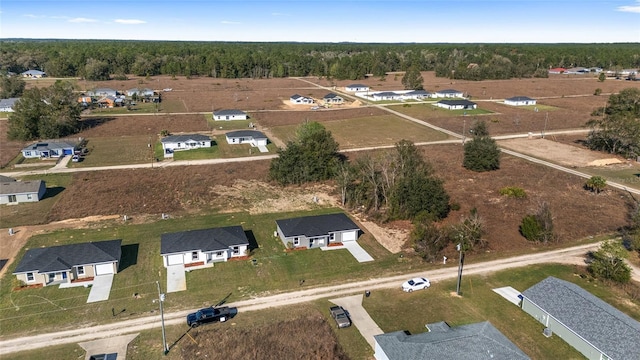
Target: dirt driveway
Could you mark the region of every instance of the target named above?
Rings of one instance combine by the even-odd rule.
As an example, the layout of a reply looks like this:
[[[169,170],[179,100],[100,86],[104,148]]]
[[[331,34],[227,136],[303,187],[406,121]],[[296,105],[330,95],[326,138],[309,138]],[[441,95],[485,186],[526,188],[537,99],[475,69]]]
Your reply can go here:
[[[586,149],[582,147],[568,145],[547,139],[537,138],[531,139],[527,138],[500,140],[498,144],[502,147],[519,152],[565,166],[573,167],[602,166],[621,163],[623,161],[612,155]]]

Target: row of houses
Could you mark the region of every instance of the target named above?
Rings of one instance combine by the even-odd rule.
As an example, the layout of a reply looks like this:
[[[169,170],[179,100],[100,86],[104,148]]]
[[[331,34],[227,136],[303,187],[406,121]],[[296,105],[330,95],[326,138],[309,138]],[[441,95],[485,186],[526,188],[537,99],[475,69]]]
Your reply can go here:
[[[555,334],[590,360],[619,359],[638,359],[640,355],[640,323],[577,285],[573,283],[550,276],[519,294],[517,301],[522,310],[533,317],[545,327],[543,333],[546,338]],[[451,327],[445,322],[426,324],[427,332],[411,335],[404,331],[398,331],[374,336],[375,346],[374,358],[378,360],[431,359],[530,359],[522,351],[488,321],[455,327]],[[542,336],[538,341],[545,341]]]
[[[121,257],[121,239],[28,249],[13,273],[25,285],[40,285],[45,286],[65,284],[81,281],[89,281],[97,276],[117,273]],[[246,231],[240,225],[235,226],[201,229],[162,234],[160,248],[164,266],[183,265],[192,269],[212,267],[216,262],[225,262],[234,258],[246,257],[250,246]],[[341,213],[276,220],[276,233],[287,248],[315,248],[357,240],[361,230],[349,217]]]
[[[173,157],[174,152],[203,148],[207,148],[213,146],[213,141],[209,136],[198,134],[182,134],[167,136],[161,139],[164,157],[169,158]],[[268,139],[264,133],[254,130],[239,130],[237,131],[226,132],[225,136],[227,143],[231,145],[238,144],[248,144],[254,147],[264,147],[268,145]]]

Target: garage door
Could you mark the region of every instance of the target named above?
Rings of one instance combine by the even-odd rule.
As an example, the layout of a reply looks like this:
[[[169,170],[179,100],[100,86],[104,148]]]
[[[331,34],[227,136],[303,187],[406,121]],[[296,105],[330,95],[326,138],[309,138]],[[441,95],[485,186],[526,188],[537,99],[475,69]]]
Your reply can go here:
[[[182,254],[178,254],[176,255],[169,255],[167,260],[169,267],[170,265],[174,265],[183,264],[184,263]]]
[[[357,231],[353,231],[351,232],[346,232],[342,234],[342,241],[355,241],[357,237]]]
[[[104,264],[96,265],[95,270],[96,271],[95,275],[97,276],[107,274],[112,274],[114,273],[114,269],[113,264],[109,263],[110,264]]]

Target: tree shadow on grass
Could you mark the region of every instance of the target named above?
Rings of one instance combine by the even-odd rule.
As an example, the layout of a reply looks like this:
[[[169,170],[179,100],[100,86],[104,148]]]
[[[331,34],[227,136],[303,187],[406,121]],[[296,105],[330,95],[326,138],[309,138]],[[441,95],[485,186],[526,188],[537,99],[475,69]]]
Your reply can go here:
[[[114,118],[116,117],[100,116],[98,117],[91,117],[83,118],[81,122],[81,130],[79,131],[85,130],[96,127],[116,119]]]
[[[40,200],[42,200],[55,197],[63,191],[65,190],[65,187],[48,187],[42,199]]]
[[[137,264],[138,253],[139,249],[139,244],[130,244],[121,246],[121,258],[120,260],[119,271],[123,271],[125,269],[129,267]]]

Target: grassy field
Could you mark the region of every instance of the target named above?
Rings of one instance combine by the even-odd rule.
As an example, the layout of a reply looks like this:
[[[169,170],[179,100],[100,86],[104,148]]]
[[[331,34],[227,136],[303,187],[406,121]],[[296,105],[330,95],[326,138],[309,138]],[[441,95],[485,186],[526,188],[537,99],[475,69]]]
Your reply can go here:
[[[512,286],[521,292],[550,275],[575,283],[639,320],[640,314],[636,307],[628,305],[629,299],[620,289],[586,278],[582,269],[564,265],[546,264],[496,273],[485,276],[464,276],[462,284],[462,297],[453,296],[456,286],[455,280],[434,283],[430,289],[409,294],[396,289],[373,291],[370,297],[363,299],[363,306],[384,332],[405,331],[415,334],[425,332],[425,324],[444,321],[453,327],[483,321],[489,321],[522,350],[533,359],[583,359],[582,355],[558,337],[545,338],[542,334],[543,325],[492,291],[493,287]],[[248,331],[276,321],[291,320],[319,312],[332,325],[327,309],[331,304],[326,298],[312,302],[288,307],[286,311],[275,311],[241,312],[229,322],[204,326],[194,331],[210,331],[231,326],[239,330]],[[141,332],[139,336],[130,343],[127,358],[135,360],[159,358],[162,351],[160,328]],[[355,326],[339,330],[331,326],[339,342],[352,360],[370,358],[373,352]],[[185,344],[199,340],[201,335],[183,325],[167,327],[167,339],[170,349],[167,359],[182,359],[180,350]],[[7,356],[6,360],[39,359],[67,359],[63,354],[83,354],[82,350],[72,344]]]
[[[58,194],[63,191],[71,182],[72,177],[68,174],[50,174],[46,175],[31,176],[23,177],[22,180],[44,180],[47,188],[44,198],[40,201],[32,203],[23,203],[13,206],[0,206],[0,227],[4,228],[28,225],[44,224],[48,222],[47,218],[50,210],[58,199]]]
[[[466,115],[468,116],[473,115],[480,115],[493,113],[491,111],[479,108],[471,110],[449,110],[438,107],[431,104],[405,104],[403,105],[397,105],[389,106],[389,108],[415,118],[422,119],[449,117],[454,117]]]
[[[223,135],[216,136],[215,145],[209,148],[203,148],[185,151],[178,151],[174,152],[174,160],[194,160],[218,158],[229,158],[244,157],[260,155],[265,155],[255,147],[253,147],[249,144],[239,144],[231,145],[227,143]],[[275,154],[277,150],[276,144],[268,143],[267,148],[271,154]]]
[[[87,167],[117,165],[143,163],[152,161],[154,155],[148,146],[149,143],[154,143],[156,138],[144,135],[139,136],[103,137],[88,138],[87,148],[90,150],[89,154],[83,157],[82,161],[75,163],[70,162],[68,167]]]
[[[620,168],[612,166],[602,167],[591,167],[579,168],[576,170],[595,176],[601,176],[608,180],[636,189],[640,189],[640,164],[633,167]]]
[[[204,115],[208,125],[210,129],[219,130],[244,130],[249,129],[249,124],[253,122],[250,120],[244,120],[222,121],[217,121],[213,120],[213,114]]]
[[[382,145],[392,145],[403,139],[405,139],[415,142],[435,141],[448,139],[447,135],[417,124],[397,117],[392,115],[385,115],[383,116],[375,116],[363,118],[355,118],[340,120],[323,122],[323,124],[332,134],[334,138],[340,145],[340,149],[346,149]],[[278,126],[271,129],[275,136],[285,141],[292,137],[298,125],[290,125],[286,126]]]

